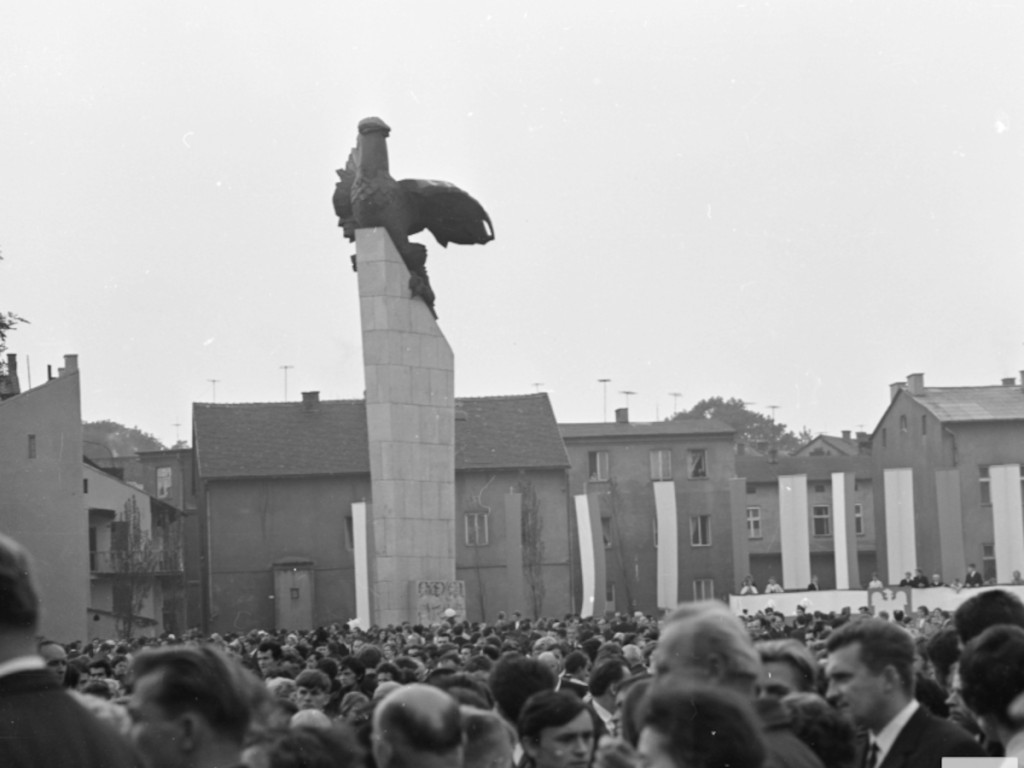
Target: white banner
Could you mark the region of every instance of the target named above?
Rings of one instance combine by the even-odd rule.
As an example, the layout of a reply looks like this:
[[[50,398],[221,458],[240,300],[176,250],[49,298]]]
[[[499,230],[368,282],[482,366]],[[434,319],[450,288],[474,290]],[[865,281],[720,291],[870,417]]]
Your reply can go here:
[[[369,589],[369,557],[367,529],[368,525],[367,504],[363,502],[352,503],[354,572],[356,604],[356,622],[360,628],[367,629],[373,624],[372,620]]]
[[[898,581],[907,571],[912,573],[917,570],[913,485],[913,470],[909,468],[904,469],[884,469],[884,489],[886,525],[888,576],[890,581]]]
[[[782,587],[788,590],[805,588],[810,582],[811,576],[808,509],[807,504],[807,475],[789,475],[778,477],[779,496],[780,538],[782,565]]]
[[[657,606],[663,609],[674,609],[678,603],[678,571],[679,563],[678,540],[678,523],[675,485],[674,481],[659,481],[653,483],[655,502],[657,533]]]
[[[836,472],[831,475],[832,485],[834,558],[836,582],[836,589],[843,590],[850,588],[849,579],[849,562],[847,528],[846,485],[846,474]]]
[[[996,578],[999,583],[1011,582],[1013,571],[1024,571],[1024,511],[1022,505],[1020,465],[989,466],[990,497],[992,504],[994,553],[996,564]]]
[[[596,582],[596,569],[594,553],[594,533],[592,529],[588,498],[584,493],[575,496],[575,503],[581,565],[582,589],[582,604],[580,608],[580,616],[584,618],[593,616],[594,610]]]

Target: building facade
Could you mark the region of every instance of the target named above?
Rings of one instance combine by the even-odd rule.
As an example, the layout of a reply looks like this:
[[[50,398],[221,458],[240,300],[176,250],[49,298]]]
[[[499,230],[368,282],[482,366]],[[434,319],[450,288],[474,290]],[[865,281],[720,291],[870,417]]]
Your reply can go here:
[[[67,355],[57,376],[34,388],[23,391],[8,380],[4,397],[0,402],[0,531],[22,543],[33,555],[42,606],[41,634],[63,643],[87,638],[87,608],[89,601],[89,569],[88,524],[83,505],[82,430],[79,369],[76,355]]]
[[[199,527],[202,626],[210,631],[243,631],[253,628],[308,628],[356,617],[353,505],[372,501],[364,401],[320,401],[317,393],[304,393],[302,403],[195,404],[193,427]],[[568,462],[546,394],[456,400],[456,574],[465,584],[467,618],[492,621],[499,611],[551,614],[570,610],[566,469]]]
[[[593,537],[604,554],[600,565],[605,581],[599,586],[594,613],[641,610],[652,614],[685,600],[723,597],[729,593],[734,579],[733,541],[736,529],[731,506],[731,484],[735,477],[734,429],[713,419],[631,424],[626,409],[620,409],[612,423],[560,424],[560,428],[570,460],[569,483],[575,506],[587,504],[595,521]],[[665,533],[666,522],[675,527],[674,536]],[[583,603],[583,595],[577,591],[576,603]],[[663,582],[667,571],[673,584]],[[578,542],[579,534],[574,530],[571,539]],[[578,546],[573,557],[581,558]]]
[[[1021,521],[1021,466],[1024,462],[1024,382],[1004,378],[1000,386],[926,387],[923,374],[914,374],[890,387],[890,403],[872,435],[875,504],[878,524],[879,568],[889,583],[898,582],[905,572],[920,568],[928,575],[938,574],[945,583],[964,578],[967,565],[974,562],[986,579],[1008,584],[1013,570],[1024,571],[1024,525]]]

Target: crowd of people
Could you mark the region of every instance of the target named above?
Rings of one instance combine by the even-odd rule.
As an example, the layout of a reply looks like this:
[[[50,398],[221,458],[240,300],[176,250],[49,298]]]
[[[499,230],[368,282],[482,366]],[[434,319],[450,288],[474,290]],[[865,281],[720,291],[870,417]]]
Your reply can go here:
[[[29,555],[16,542],[0,535],[0,766],[192,768],[549,768],[895,768],[940,767],[942,757],[1024,756],[1024,604],[1012,593],[997,589],[977,593],[951,615],[873,616],[866,612],[736,615],[721,601],[685,603],[658,621],[641,613],[597,618],[526,619],[516,614],[485,625],[451,619],[430,627],[407,624],[364,631],[340,624],[305,632],[271,632],[64,644],[38,637],[39,601],[33,586]]]

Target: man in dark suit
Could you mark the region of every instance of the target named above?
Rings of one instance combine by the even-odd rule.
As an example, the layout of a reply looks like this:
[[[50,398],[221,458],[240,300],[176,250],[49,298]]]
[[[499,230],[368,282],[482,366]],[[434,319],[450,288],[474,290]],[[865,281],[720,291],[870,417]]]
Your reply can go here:
[[[968,569],[964,583],[964,587],[979,587],[983,586],[984,582],[982,575],[978,572],[974,563],[970,563]]]
[[[54,672],[49,670],[37,651],[36,636],[38,631],[39,601],[32,577],[29,558],[26,550],[10,538],[0,534],[0,766],[7,768],[64,768],[69,765],[84,768],[127,768],[141,764],[130,746],[120,735],[98,720],[66,692]]]
[[[830,702],[866,732],[860,746],[860,764],[866,768],[940,768],[943,757],[985,757],[984,751],[965,730],[950,722],[934,717],[916,701],[914,694],[914,642],[908,632],[884,620],[870,618],[849,622],[833,632],[828,639],[825,673],[828,681],[827,696]]]

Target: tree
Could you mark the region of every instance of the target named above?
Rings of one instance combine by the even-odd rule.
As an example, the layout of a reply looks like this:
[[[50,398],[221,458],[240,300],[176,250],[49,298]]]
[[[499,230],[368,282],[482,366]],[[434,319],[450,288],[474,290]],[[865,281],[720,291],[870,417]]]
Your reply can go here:
[[[7,334],[15,328],[20,323],[25,323],[29,322],[22,317],[12,312],[0,311],[0,354],[4,353],[7,348],[6,344]],[[6,363],[0,360],[0,367],[5,367]],[[0,260],[2,260],[2,254],[0,254]]]
[[[787,429],[785,424],[775,421],[769,417],[750,409],[742,399],[736,398],[725,399],[717,396],[701,400],[689,410],[677,413],[671,418],[675,420],[713,418],[721,421],[736,429],[736,440],[750,444],[764,442],[784,453],[794,450],[801,444],[800,438]]]
[[[140,510],[136,499],[133,495],[125,503],[112,532],[112,564],[115,575],[113,610],[117,632],[120,638],[130,640],[137,625],[153,622],[141,617],[141,612],[152,591],[161,553],[154,549],[151,533],[142,527]]]
[[[151,434],[144,432],[137,427],[128,427],[110,420],[83,423],[83,439],[86,444],[86,452],[92,458],[105,458],[134,455],[142,451],[152,451],[165,450],[166,446]],[[93,455],[90,446],[100,445],[109,452],[109,456],[102,453]]]

